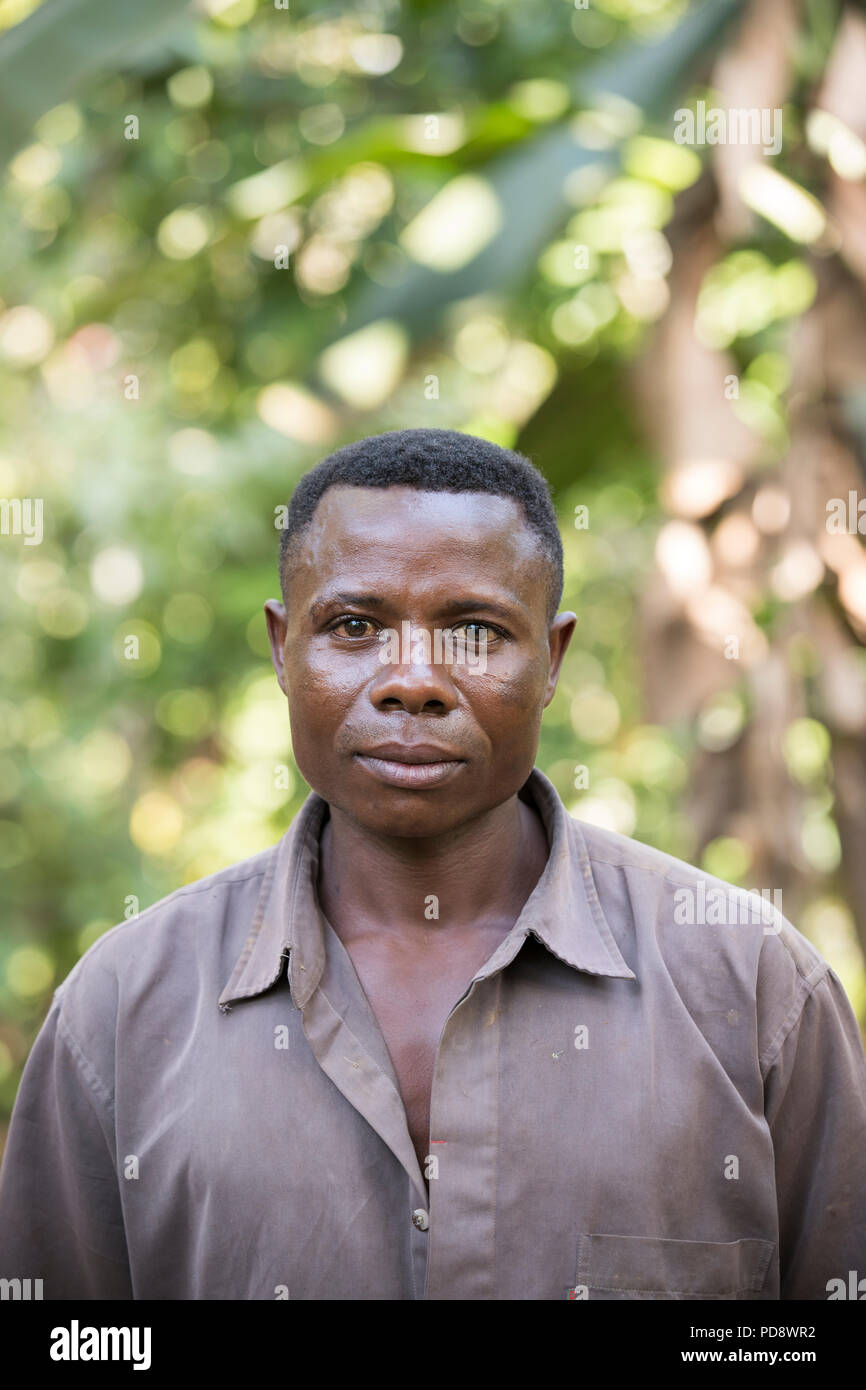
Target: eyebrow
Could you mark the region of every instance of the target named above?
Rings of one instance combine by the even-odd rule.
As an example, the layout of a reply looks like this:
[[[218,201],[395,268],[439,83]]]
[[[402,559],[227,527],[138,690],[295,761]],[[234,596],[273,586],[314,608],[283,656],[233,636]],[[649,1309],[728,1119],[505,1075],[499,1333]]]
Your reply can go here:
[[[456,598],[448,601],[441,606],[442,615],[455,616],[471,611],[485,610],[495,614],[505,619],[512,619],[515,615],[515,608],[523,610],[523,605],[515,602],[513,605],[501,603],[488,597],[478,596],[467,596]]]
[[[371,593],[355,593],[343,591],[335,591],[321,596],[310,605],[309,612],[310,617],[314,618],[325,609],[335,604],[350,606],[373,608],[381,609],[386,607],[386,601],[381,596]]]
[[[507,605],[489,597],[471,595],[449,599],[440,606],[439,612],[444,616],[455,616],[480,610],[485,610],[507,620],[515,618],[515,607],[522,610],[523,604]],[[381,596],[373,593],[355,593],[343,591],[339,591],[321,596],[310,605],[309,616],[314,619],[324,610],[334,605],[343,605],[382,610],[388,607],[388,601]]]

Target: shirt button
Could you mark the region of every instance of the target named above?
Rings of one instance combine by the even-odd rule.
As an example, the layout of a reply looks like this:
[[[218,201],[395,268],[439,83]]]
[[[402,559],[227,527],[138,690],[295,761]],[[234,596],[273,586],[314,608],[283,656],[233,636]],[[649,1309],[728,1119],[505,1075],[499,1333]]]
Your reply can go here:
[[[418,1208],[412,1213],[412,1221],[414,1226],[419,1230],[424,1231],[428,1229],[429,1225],[429,1220],[428,1213],[423,1209]]]

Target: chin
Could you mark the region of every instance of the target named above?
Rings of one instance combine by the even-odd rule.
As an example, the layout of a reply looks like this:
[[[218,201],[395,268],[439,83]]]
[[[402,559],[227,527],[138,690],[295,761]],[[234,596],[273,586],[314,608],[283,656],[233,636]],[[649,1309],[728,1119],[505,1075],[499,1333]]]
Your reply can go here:
[[[366,798],[353,802],[342,799],[338,804],[341,810],[369,832],[395,839],[419,839],[432,838],[449,832],[464,824],[487,808],[467,806],[466,797],[440,796],[435,804],[426,793],[393,793],[386,791],[374,800]]]

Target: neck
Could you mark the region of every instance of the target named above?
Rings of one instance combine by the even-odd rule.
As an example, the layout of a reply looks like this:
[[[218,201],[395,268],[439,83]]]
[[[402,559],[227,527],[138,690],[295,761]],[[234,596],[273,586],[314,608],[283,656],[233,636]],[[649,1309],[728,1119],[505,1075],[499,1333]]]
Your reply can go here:
[[[549,851],[545,830],[536,810],[516,795],[469,823],[440,836],[420,840],[383,836],[369,831],[333,806],[320,839],[318,898],[325,915],[344,943],[373,929],[379,937],[426,940],[511,927],[544,870]]]

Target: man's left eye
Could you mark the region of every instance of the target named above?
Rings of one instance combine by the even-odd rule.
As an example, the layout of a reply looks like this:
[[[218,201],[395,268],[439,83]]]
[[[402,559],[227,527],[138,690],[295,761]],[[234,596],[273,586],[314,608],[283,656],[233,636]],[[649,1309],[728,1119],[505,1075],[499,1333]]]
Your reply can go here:
[[[488,643],[503,635],[500,630],[490,624],[480,621],[472,620],[457,625],[453,630],[457,632],[465,632],[468,641],[473,644]]]

